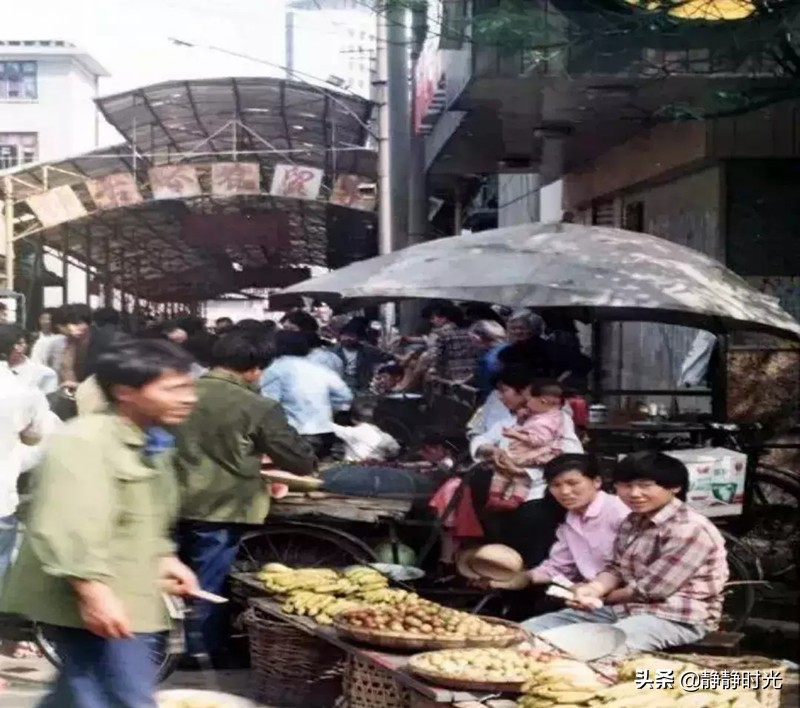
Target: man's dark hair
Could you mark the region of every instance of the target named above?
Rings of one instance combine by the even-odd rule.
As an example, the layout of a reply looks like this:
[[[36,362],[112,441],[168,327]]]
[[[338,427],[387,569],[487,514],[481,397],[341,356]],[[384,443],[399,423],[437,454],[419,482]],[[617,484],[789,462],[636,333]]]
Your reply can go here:
[[[212,348],[211,357],[212,366],[224,368],[241,373],[257,368],[264,369],[270,364],[274,357],[275,352],[269,337],[259,332],[247,331],[234,331],[220,337]]]
[[[282,356],[289,356],[306,357],[312,349],[308,334],[302,332],[280,331],[275,334],[275,355],[279,357]]]
[[[552,374],[554,367],[552,360],[552,354],[544,340],[539,337],[515,343],[505,347],[498,353],[497,358],[502,367],[518,367],[523,366],[528,368],[541,377],[546,377]]]
[[[119,312],[112,308],[103,307],[95,310],[92,316],[92,320],[95,325],[99,327],[112,326],[119,326],[121,322],[121,316]]]
[[[16,345],[20,340],[25,338],[25,334],[21,327],[14,324],[0,324],[0,361],[6,361]]]
[[[64,307],[53,308],[51,316],[51,324],[54,329],[62,326],[66,323],[64,313]]]
[[[568,454],[563,454],[555,458],[545,465],[543,472],[544,479],[548,483],[552,482],[556,477],[567,472],[576,471],[591,479],[596,479],[601,477],[600,471],[591,462],[590,456],[585,454],[572,453]]]
[[[264,327],[263,322],[250,318],[248,319],[244,319],[237,322],[233,329],[237,331],[256,332],[260,333],[264,331]]]
[[[135,339],[122,335],[98,357],[95,372],[97,383],[109,400],[113,400],[112,391],[114,386],[128,386],[134,388],[141,388],[155,380],[167,371],[188,373],[193,362],[191,357],[181,348],[165,340],[149,339]]]
[[[366,335],[367,323],[364,318],[356,317],[350,320],[344,325],[340,331],[339,335],[348,335],[357,337],[361,339]]]
[[[612,474],[612,482],[632,482],[636,480],[649,480],[666,489],[679,489],[678,499],[685,500],[689,484],[689,476],[688,469],[682,461],[661,452],[649,451],[640,451],[628,455],[617,463]]]
[[[287,313],[281,320],[281,324],[284,325],[288,323],[293,325],[302,332],[316,334],[319,329],[319,325],[316,319],[309,314],[301,310],[297,310]]]
[[[463,311],[451,302],[442,302],[433,305],[430,309],[430,315],[431,317],[435,316],[442,317],[459,327],[463,326],[465,321]]]
[[[445,447],[449,449],[453,449],[448,439],[444,434],[437,432],[428,432],[422,439],[420,445],[422,447]]]
[[[222,323],[228,323],[232,326],[234,324],[233,319],[227,316],[223,316],[216,319],[215,323],[218,325]]]
[[[92,324],[92,314],[91,310],[87,305],[81,304],[69,304],[61,307],[61,312],[63,320],[63,324]]]
[[[522,366],[510,366],[503,369],[492,378],[494,388],[502,384],[509,387],[517,391],[522,391],[530,387],[534,378],[534,374],[528,367]]]
[[[205,320],[196,316],[187,316],[178,320],[179,327],[188,333],[186,334],[192,337],[192,336],[199,333],[205,332],[206,328]]]

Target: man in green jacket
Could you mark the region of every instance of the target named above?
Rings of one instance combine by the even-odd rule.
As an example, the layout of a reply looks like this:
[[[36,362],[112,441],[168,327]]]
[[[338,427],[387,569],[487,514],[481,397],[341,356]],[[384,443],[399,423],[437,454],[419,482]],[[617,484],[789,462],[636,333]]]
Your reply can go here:
[[[63,664],[58,680],[39,708],[155,708],[155,665],[150,655],[154,635],[168,628],[163,592],[186,596],[198,591],[196,576],[175,557],[169,531],[178,513],[178,490],[173,470],[163,462],[162,446],[154,443],[166,437],[162,426],[178,425],[188,416],[196,400],[189,357],[167,341],[128,341],[104,353],[97,362],[97,380],[112,404],[111,412],[74,419],[50,443],[41,466],[35,470],[32,503],[24,541],[7,583],[2,609],[52,626]]]
[[[279,469],[307,475],[316,469],[316,461],[312,448],[289,424],[280,404],[260,395],[256,383],[272,358],[271,340],[260,332],[232,331],[217,341],[212,352],[212,370],[197,381],[198,403],[190,417],[177,433],[177,451],[175,462],[181,489],[181,508],[178,540],[181,558],[193,569],[204,589],[216,593],[221,591],[235,559],[243,533],[264,522],[269,509],[270,496],[268,484],[261,474],[262,460],[266,454]],[[207,653],[218,664],[225,623],[224,608],[204,604],[196,608],[191,621],[199,629],[187,637],[189,654]],[[198,634],[202,636],[204,647],[200,645]]]

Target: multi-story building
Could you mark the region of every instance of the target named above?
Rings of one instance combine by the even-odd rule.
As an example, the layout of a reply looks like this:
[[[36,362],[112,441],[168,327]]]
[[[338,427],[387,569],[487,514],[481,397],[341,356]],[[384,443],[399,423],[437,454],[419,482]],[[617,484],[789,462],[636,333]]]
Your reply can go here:
[[[0,170],[31,162],[55,159],[83,152],[98,147],[100,140],[101,118],[94,102],[97,97],[100,79],[108,75],[107,70],[85,51],[65,41],[24,40],[20,41],[0,41]]]
[[[372,89],[372,73],[374,69],[376,42],[376,16],[367,3],[355,0],[297,0],[287,4],[287,64],[296,71],[340,83],[358,96],[369,97]]]

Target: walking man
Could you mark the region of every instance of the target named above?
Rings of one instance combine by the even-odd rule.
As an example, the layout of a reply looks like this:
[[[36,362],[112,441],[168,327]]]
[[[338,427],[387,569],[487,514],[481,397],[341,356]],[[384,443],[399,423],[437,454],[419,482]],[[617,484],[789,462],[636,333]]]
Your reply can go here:
[[[112,406],[110,412],[73,419],[53,438],[35,475],[32,506],[19,558],[9,574],[3,609],[52,626],[63,662],[59,678],[39,708],[156,708],[155,691],[156,668],[149,651],[156,634],[167,629],[166,607],[161,592],[188,596],[199,589],[194,574],[177,559],[169,532],[178,512],[178,487],[162,453],[166,427],[181,424],[188,416],[196,400],[189,357],[171,343],[149,340],[128,342],[105,352],[97,361],[96,377]]]

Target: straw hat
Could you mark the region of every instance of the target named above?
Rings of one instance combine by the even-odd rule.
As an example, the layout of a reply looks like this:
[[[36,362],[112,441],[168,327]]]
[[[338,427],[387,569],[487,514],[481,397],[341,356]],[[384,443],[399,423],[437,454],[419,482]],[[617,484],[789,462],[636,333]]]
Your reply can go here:
[[[460,554],[457,560],[457,570],[463,576],[470,579],[484,579],[502,582],[512,579],[516,574],[524,570],[524,562],[520,554],[510,547],[500,544],[491,544],[467,550]]]
[[[478,580],[483,577],[479,575],[471,568],[471,562],[478,548],[470,548],[458,553],[456,560],[456,565],[457,571],[461,576],[471,580]]]

